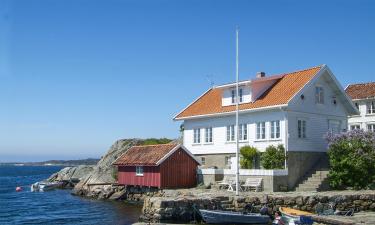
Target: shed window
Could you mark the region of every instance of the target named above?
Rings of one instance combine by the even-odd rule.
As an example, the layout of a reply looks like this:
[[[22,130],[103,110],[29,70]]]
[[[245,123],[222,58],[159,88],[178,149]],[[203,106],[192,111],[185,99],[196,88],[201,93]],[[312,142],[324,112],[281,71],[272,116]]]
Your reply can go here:
[[[136,166],[136,176],[143,176],[143,167],[141,166]]]
[[[368,102],[367,105],[367,114],[374,114],[375,112],[375,101],[370,101],[372,102]]]
[[[316,103],[323,104],[324,104],[324,91],[323,87],[319,86],[317,86],[316,89],[315,97],[316,99]]]
[[[231,92],[231,101],[233,105],[235,102],[236,93],[235,92],[237,91],[233,90]]]
[[[298,138],[306,138],[306,121],[304,120],[298,120],[298,128],[297,126],[298,132]]]
[[[236,89],[232,89],[231,92],[231,103],[234,104],[236,103]],[[238,96],[239,94],[239,103],[242,103],[243,101],[243,90],[241,87],[239,90]]]
[[[258,122],[256,125],[256,139],[265,139],[266,136],[265,131],[266,133],[265,126],[265,122]]]
[[[274,121],[271,121],[271,139],[275,139],[280,138],[280,121],[278,120]]]

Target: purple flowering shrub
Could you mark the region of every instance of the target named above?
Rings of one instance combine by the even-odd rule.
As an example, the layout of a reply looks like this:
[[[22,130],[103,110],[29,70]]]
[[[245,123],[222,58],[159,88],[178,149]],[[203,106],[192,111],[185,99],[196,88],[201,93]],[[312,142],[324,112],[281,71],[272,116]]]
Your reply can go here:
[[[326,138],[328,142],[329,149],[328,152],[330,163],[330,169],[329,178],[331,187],[338,189],[350,188],[359,189],[366,189],[375,181],[375,134],[374,132],[359,130],[354,130],[339,134],[328,133]]]

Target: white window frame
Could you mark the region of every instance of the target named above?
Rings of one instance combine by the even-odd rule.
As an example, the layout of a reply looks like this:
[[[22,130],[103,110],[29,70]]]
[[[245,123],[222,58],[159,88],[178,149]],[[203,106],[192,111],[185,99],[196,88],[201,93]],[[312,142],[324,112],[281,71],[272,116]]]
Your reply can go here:
[[[241,87],[239,90],[239,103],[242,103],[243,101],[243,90]]]
[[[247,141],[248,139],[248,128],[247,126],[249,125],[245,124],[240,124],[239,127],[239,140],[242,141]]]
[[[206,158],[205,157],[201,157],[201,165],[206,165]]]
[[[359,104],[360,103],[356,102],[354,104],[357,109],[359,110]]]
[[[307,138],[306,130],[307,126],[307,121],[304,119],[298,119],[297,122],[297,136],[299,139],[303,139]]]
[[[333,132],[331,133],[337,134],[341,132],[341,121],[337,120],[330,120],[328,121],[329,125],[328,123],[329,128],[329,132]],[[334,130],[334,128],[337,128],[337,130]]]
[[[226,127],[226,138],[227,142],[231,142],[235,141],[235,125],[229,125],[227,126]]]
[[[143,166],[136,166],[136,176],[143,176],[144,175]]]
[[[369,101],[371,102],[367,102],[366,105],[366,114],[375,114],[375,101]]]
[[[315,89],[315,102],[318,104],[324,104],[324,88],[321,86],[316,86]]]
[[[274,120],[276,121],[271,121],[270,124],[270,139],[280,139],[281,132],[279,131],[281,131],[280,126],[280,120]]]
[[[257,122],[256,125],[256,139],[259,140],[265,140],[266,138],[266,124],[263,120],[263,122]]]
[[[350,124],[349,127],[350,130],[357,130],[361,129],[361,125],[359,124]]]
[[[212,127],[209,127],[205,128],[205,143],[213,143],[213,131]]]
[[[375,132],[375,123],[370,123],[366,125],[367,130],[370,131]]]
[[[201,142],[200,128],[197,128],[193,130],[193,143],[196,144],[200,144]]]

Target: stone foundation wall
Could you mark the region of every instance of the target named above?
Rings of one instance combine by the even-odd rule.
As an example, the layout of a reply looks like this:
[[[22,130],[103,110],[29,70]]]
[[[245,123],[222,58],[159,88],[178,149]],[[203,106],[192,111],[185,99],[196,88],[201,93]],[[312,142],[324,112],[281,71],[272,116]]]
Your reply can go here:
[[[324,163],[328,160],[328,156],[326,152],[301,152],[289,151],[288,154],[287,164],[288,166],[288,189],[292,191],[304,175],[308,172],[319,162],[324,162]],[[325,165],[320,165],[323,166]]]
[[[167,221],[190,222],[198,219],[194,208],[197,207],[201,209],[222,209],[227,210],[242,211],[247,204],[252,204],[253,206],[254,212],[258,212],[264,205],[268,205],[269,213],[272,214],[281,206],[289,207],[307,211],[314,212],[317,205],[323,206],[328,208],[329,203],[337,203],[337,209],[342,210],[347,210],[352,208],[356,208],[361,211],[375,211],[375,193],[370,194],[338,195],[328,195],[320,194],[312,196],[289,196],[287,195],[283,196],[269,195],[265,194],[253,196],[241,197],[226,196],[210,197],[204,197],[182,196],[173,198],[157,197],[145,198],[144,202],[142,220],[146,222],[160,222]]]
[[[194,156],[200,159],[203,157],[205,158],[205,165],[202,165],[201,168],[210,168],[214,167],[222,169],[229,169],[229,165],[226,165],[225,157],[235,157],[235,154],[206,154],[198,155],[198,154]]]

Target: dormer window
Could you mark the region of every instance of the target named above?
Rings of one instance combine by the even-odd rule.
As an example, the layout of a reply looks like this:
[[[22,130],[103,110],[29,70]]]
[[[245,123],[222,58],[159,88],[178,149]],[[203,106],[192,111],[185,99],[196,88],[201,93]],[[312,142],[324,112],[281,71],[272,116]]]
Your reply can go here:
[[[319,86],[317,86],[316,89],[315,95],[316,103],[320,104],[324,104],[324,91],[323,87]]]
[[[236,89],[232,89],[231,92],[231,100],[232,104],[235,104],[236,102]],[[242,103],[243,101],[243,90],[241,87],[239,90],[239,103]]]

